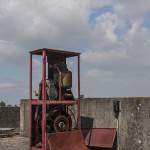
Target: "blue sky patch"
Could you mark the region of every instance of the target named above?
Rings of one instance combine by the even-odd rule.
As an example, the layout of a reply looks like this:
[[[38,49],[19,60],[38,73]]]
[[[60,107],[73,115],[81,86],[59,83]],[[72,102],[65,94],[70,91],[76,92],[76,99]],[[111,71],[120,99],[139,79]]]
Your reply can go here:
[[[113,12],[113,7],[111,6],[104,6],[104,7],[92,9],[89,17],[89,23],[93,25],[96,23],[97,22],[95,22],[97,17],[108,12],[114,13]]]
[[[143,17],[143,26],[149,29],[150,29],[150,11],[149,11],[145,13]]]
[[[128,31],[131,27],[131,22],[128,20],[127,20],[123,23],[125,24],[121,26],[117,26],[119,27],[115,29],[115,33],[116,33],[119,39],[123,39],[122,38]]]

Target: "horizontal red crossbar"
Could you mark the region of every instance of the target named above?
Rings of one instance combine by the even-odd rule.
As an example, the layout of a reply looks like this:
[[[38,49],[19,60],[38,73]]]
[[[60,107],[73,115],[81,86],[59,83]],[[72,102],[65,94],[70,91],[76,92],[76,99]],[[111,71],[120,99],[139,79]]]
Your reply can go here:
[[[73,100],[66,100],[68,101],[64,100],[66,101],[62,100],[61,101],[59,100],[60,101],[56,100],[46,100],[46,104],[51,105],[73,105],[78,103],[78,100],[71,101]],[[31,101],[32,106],[33,105],[42,105],[42,104],[44,101],[43,100],[33,99]]]

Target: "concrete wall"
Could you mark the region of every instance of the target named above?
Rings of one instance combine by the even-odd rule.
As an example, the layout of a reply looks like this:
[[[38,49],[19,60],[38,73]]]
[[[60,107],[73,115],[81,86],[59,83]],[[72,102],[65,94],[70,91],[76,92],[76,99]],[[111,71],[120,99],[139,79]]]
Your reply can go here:
[[[0,107],[0,128],[19,128],[20,126],[20,108],[18,107]]]
[[[82,127],[86,127],[105,128],[117,128],[117,132],[118,148],[120,150],[150,150],[150,97],[140,98],[141,97],[137,98],[130,97],[132,98],[89,98],[81,100],[81,117],[82,115],[81,121]],[[23,131],[24,135],[27,135],[28,128],[27,124],[28,120],[28,111],[26,107],[28,106],[28,102],[24,100],[21,103],[21,130]],[[113,105],[114,101],[120,101],[120,107],[121,111],[119,114],[118,118],[116,118],[113,108],[114,108]]]
[[[150,98],[129,98],[127,99],[122,99],[121,102],[121,111],[119,121],[119,141],[120,149],[123,150],[149,150],[150,148]]]
[[[82,127],[89,128],[87,127],[100,128],[116,128],[117,124],[117,120],[114,115],[113,108],[113,99],[105,99],[100,98],[90,99],[91,98],[87,99],[81,100],[81,121]]]
[[[29,105],[28,100],[24,100],[26,99],[22,100],[21,99],[20,108],[20,135],[24,136],[28,136],[29,134]]]

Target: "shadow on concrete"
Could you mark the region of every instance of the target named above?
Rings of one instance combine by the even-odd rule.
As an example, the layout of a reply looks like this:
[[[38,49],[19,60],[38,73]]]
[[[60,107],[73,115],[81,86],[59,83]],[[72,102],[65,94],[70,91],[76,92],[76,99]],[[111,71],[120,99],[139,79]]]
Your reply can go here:
[[[89,129],[93,128],[93,121],[94,119],[93,118],[81,116],[81,128],[89,128]]]

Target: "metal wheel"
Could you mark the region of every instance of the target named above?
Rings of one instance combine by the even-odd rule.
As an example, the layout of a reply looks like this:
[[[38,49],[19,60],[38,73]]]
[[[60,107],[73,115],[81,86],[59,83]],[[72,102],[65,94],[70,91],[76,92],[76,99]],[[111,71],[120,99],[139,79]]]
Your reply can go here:
[[[54,130],[54,131],[58,132],[69,131],[70,129],[70,122],[68,117],[64,115],[58,115],[54,120],[53,124]]]

